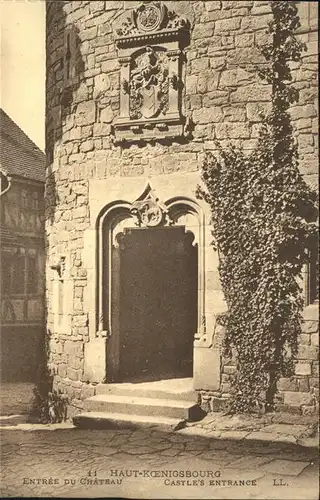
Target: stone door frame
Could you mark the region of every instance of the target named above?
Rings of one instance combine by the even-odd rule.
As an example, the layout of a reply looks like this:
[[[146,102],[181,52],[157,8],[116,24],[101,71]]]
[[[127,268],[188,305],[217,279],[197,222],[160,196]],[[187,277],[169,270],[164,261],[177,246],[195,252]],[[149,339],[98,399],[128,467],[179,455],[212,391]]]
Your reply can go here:
[[[97,227],[97,278],[96,315],[96,325],[97,337],[107,338],[106,349],[108,349],[108,339],[115,335],[113,330],[115,318],[112,301],[114,291],[113,274],[113,268],[114,264],[111,250],[112,246],[117,246],[116,236],[126,227],[134,226],[134,219],[130,211],[134,203],[126,201],[115,201],[105,206],[99,215]],[[192,233],[194,237],[193,244],[198,244],[198,301],[197,308],[198,312],[197,325],[197,331],[193,333],[195,342],[205,334],[205,323],[204,270],[204,215],[201,208],[196,201],[182,196],[178,196],[163,202],[166,208],[173,225],[185,226],[185,230]],[[104,291],[107,283],[107,298]],[[106,312],[105,307],[106,300],[108,305]],[[106,266],[105,260],[106,256],[108,261]],[[114,355],[119,357],[119,351]]]
[[[194,338],[193,361],[193,383],[195,389],[218,390],[220,385],[221,365],[219,335],[216,335],[216,315],[225,310],[225,302],[218,284],[218,257],[210,245],[211,240],[210,207],[202,200],[195,200],[195,188],[200,180],[197,172],[166,176],[154,176],[149,180],[145,178],[120,178],[112,182],[108,179],[92,179],[89,183],[89,198],[91,225],[84,233],[84,262],[87,272],[87,284],[84,294],[85,309],[88,313],[89,338],[84,347],[84,380],[97,383],[106,382],[106,374],[108,339],[110,333],[110,304],[107,313],[103,316],[104,263],[103,259],[105,242],[110,246],[113,238],[122,231],[128,222],[132,226],[134,221],[131,209],[152,189],[165,213],[163,224],[167,216],[174,224],[185,226],[187,231],[191,231],[198,246],[198,306],[197,331]],[[113,263],[109,262],[108,269],[112,268]]]

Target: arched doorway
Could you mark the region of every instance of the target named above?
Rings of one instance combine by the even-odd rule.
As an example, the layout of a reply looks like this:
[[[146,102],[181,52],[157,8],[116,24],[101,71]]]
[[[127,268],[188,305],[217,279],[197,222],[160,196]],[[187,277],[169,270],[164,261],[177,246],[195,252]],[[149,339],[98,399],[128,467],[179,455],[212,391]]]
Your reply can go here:
[[[202,308],[203,302],[201,293],[203,289],[199,243],[201,228],[200,218],[193,206],[181,198],[170,199],[164,204],[158,201],[149,185],[140,198],[133,203],[121,201],[107,207],[100,220],[100,249],[99,253],[102,257],[98,270],[99,288],[97,318],[99,323],[98,332],[105,332],[107,339],[106,350],[106,381],[110,383],[123,381],[132,382],[149,381],[170,378],[192,377],[193,371],[193,350],[194,340],[201,328]]]
[[[120,341],[119,364],[119,379],[131,381],[148,381],[168,378],[191,377],[193,372],[193,341],[197,326],[197,281],[198,247],[191,245],[195,237],[182,226],[146,228],[127,228],[118,236],[119,248],[113,248],[113,252],[119,252],[120,269],[119,276],[119,303],[120,317],[119,328]]]

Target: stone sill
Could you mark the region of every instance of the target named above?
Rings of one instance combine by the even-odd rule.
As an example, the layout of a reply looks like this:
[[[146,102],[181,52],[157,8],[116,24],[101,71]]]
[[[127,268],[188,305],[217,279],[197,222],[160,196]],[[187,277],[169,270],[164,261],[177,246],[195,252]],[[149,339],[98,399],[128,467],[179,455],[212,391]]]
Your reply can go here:
[[[176,137],[180,137],[184,135],[184,125],[185,119],[178,113],[165,118],[156,118],[148,120],[131,120],[127,118],[119,118],[113,125],[115,137],[115,143],[130,143],[166,139],[172,139]]]
[[[179,39],[188,34],[188,28],[187,27],[183,28],[174,28],[147,33],[141,34],[143,33],[122,36],[118,36],[115,40],[118,47],[122,48],[134,46],[138,45],[139,46],[143,43],[159,43],[164,41],[166,42]]]
[[[114,125],[115,129],[122,128],[129,128],[133,127],[146,128],[146,129],[158,126],[164,124],[168,126],[171,124],[183,123],[184,121],[180,113],[174,112],[166,115],[168,116],[158,116],[154,118],[147,119],[131,119],[128,117],[119,117],[115,120]]]

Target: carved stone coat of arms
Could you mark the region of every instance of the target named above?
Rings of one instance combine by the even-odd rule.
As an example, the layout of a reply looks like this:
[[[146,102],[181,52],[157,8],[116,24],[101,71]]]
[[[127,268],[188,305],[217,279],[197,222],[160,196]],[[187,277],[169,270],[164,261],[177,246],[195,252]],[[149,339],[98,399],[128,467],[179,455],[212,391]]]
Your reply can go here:
[[[120,93],[120,116],[115,120],[114,127],[116,138],[120,141],[144,140],[183,135],[184,120],[181,107],[181,98],[183,86],[182,75],[183,58],[182,54],[181,41],[188,32],[189,24],[187,20],[168,10],[166,6],[160,2],[150,2],[130,11],[130,15],[126,15],[116,30],[116,41],[121,68],[120,73],[121,88]]]

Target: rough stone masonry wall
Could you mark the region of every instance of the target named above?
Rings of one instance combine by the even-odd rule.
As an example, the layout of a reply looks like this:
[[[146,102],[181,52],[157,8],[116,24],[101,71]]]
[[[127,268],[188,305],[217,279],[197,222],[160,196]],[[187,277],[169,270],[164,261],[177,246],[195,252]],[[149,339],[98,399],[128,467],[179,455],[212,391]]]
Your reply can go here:
[[[318,182],[317,164],[318,160],[318,26],[318,6],[316,2],[301,2],[297,4],[301,24],[297,36],[307,45],[307,51],[303,53],[301,62],[292,64],[293,83],[299,91],[299,102],[291,107],[291,114],[299,149],[299,166],[308,184],[317,190]],[[281,378],[278,383],[277,406],[278,411],[287,411],[298,414],[309,415],[319,412],[319,303],[307,303],[303,313],[302,332],[299,341],[300,345],[295,370],[295,375],[291,378]],[[203,392],[202,397],[203,404],[207,409],[216,410],[222,409],[230,396],[231,378],[236,370],[235,359],[222,359],[222,370],[220,391],[212,392]],[[221,346],[223,333],[218,333],[216,341]]]
[[[283,411],[296,414],[311,415],[318,413],[319,409],[319,309],[317,304],[312,304],[305,308],[303,315],[302,330],[299,341],[299,348],[295,370],[295,375],[290,378],[280,378],[278,385],[278,392],[276,396],[277,407],[277,411]],[[221,385],[219,391],[202,391],[202,404],[207,411],[219,411],[226,408],[230,397],[231,383],[231,377],[236,373],[236,361],[235,357],[229,359],[222,357],[221,368]],[[222,343],[223,329],[217,332],[216,341],[220,346]]]
[[[94,393],[94,386],[86,383],[84,375],[84,344],[89,341],[88,312],[86,305],[87,270],[84,265],[84,245],[83,232],[90,226],[89,185],[91,179],[108,179],[112,185],[124,177],[166,175],[172,183],[171,174],[198,171],[205,149],[214,149],[213,138],[218,139],[223,146],[229,140],[250,150],[254,146],[259,128],[259,111],[268,111],[270,104],[270,88],[257,77],[256,65],[264,61],[258,48],[266,42],[265,30],[270,16],[270,2],[244,0],[240,1],[214,1],[166,2],[168,6],[188,17],[192,21],[191,41],[186,50],[186,75],[182,113],[194,123],[193,139],[183,144],[175,142],[138,147],[122,148],[113,144],[112,122],[119,112],[119,65],[111,24],[123,10],[137,6],[139,2],[109,1],[73,1],[47,2],[47,152],[48,158],[46,200],[48,330],[51,336],[49,366],[55,374],[55,386],[68,393],[72,404],[70,415],[83,407],[83,399]],[[314,2],[306,2],[308,9],[305,24],[307,31],[300,35],[308,40],[309,51],[295,70],[295,78],[301,89],[301,101],[292,111],[297,130],[303,173],[314,182],[317,162],[316,141],[314,135],[316,124],[316,31],[309,32],[310,21],[316,19]],[[309,387],[315,388],[315,377],[297,375],[295,390],[283,385],[284,404],[296,404],[295,394],[310,395]],[[316,367],[314,358],[316,346],[309,341],[310,334],[301,350],[314,375]],[[61,256],[66,256],[63,280],[57,280],[56,271],[49,268]],[[108,90],[108,105],[98,114],[96,99],[99,93]],[[71,32],[75,41],[70,58],[66,58],[66,32]],[[223,367],[221,394],[228,392],[228,374],[233,368]],[[68,59],[72,69],[71,88],[66,79],[66,66]],[[211,398],[212,394],[203,392],[203,399]],[[303,393],[301,388],[308,383],[308,390]]]

